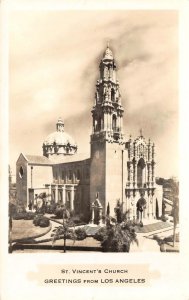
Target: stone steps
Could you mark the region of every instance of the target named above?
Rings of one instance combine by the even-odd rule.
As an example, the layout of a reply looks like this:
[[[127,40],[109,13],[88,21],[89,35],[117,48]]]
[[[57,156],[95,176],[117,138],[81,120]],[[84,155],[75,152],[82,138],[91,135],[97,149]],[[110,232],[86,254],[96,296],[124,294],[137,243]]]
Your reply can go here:
[[[161,221],[163,222],[158,222],[151,224],[145,225],[142,227],[135,227],[136,233],[147,233],[159,230],[165,229],[173,226],[173,224],[166,222],[165,222]]]

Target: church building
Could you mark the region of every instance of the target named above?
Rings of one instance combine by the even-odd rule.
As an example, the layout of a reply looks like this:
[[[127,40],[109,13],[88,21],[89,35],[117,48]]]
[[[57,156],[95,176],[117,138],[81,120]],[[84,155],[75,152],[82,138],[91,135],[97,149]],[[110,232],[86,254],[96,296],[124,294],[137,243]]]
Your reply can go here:
[[[43,150],[43,156],[28,155],[21,153],[17,161],[16,173],[17,189],[17,204],[23,206],[27,209],[33,207],[38,197],[42,193],[48,194],[48,203],[58,203],[61,205],[66,205],[67,209],[73,210],[76,214],[84,216],[89,223],[101,223],[108,210],[111,216],[115,216],[115,209],[119,203],[123,212],[127,212],[129,219],[136,219],[142,216],[143,220],[148,219],[155,219],[161,216],[162,212],[162,192],[155,182],[155,145],[150,140],[146,141],[141,131],[139,136],[134,139],[130,138],[127,140],[123,131],[123,125],[124,109],[122,105],[119,83],[116,72],[116,63],[111,49],[107,46],[99,66],[100,73],[96,85],[96,89],[94,105],[92,109],[92,132],[90,138],[90,157],[84,157],[79,154],[79,150],[77,144],[69,134],[64,130],[64,123],[60,117],[56,125],[56,131],[50,134],[44,141],[42,146]]]

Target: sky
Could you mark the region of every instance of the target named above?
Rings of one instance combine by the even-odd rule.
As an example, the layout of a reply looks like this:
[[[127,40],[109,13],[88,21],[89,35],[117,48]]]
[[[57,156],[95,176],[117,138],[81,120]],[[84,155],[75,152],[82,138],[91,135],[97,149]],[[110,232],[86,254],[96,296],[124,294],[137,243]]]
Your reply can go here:
[[[178,167],[179,163],[178,154],[178,13],[173,10],[142,10],[126,10],[118,11],[114,10],[88,11],[77,10],[73,11],[64,10],[50,11],[40,10],[42,11],[12,11],[10,16],[9,39],[9,139],[10,165],[14,175],[16,161],[20,153],[38,155],[42,155],[42,144],[46,137],[55,130],[55,124],[60,116],[65,122],[65,131],[71,135],[78,144],[78,152],[90,154],[90,136],[92,129],[92,122],[91,111],[94,101],[96,81],[99,77],[99,64],[108,41],[113,52],[117,65],[117,74],[120,84],[120,90],[122,97],[122,104],[125,110],[123,124],[127,140],[131,134],[134,139],[138,136],[141,128],[147,141],[150,137],[156,146],[156,176],[167,178],[173,176],[178,176]]]

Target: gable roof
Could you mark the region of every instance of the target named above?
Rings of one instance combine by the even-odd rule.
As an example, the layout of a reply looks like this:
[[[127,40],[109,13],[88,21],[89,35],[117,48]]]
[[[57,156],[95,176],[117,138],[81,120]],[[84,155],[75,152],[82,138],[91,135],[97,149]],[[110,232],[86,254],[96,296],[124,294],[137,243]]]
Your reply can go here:
[[[44,156],[32,155],[25,155],[25,157],[27,160],[29,164],[45,165],[51,165],[54,163],[48,159],[48,158]]]

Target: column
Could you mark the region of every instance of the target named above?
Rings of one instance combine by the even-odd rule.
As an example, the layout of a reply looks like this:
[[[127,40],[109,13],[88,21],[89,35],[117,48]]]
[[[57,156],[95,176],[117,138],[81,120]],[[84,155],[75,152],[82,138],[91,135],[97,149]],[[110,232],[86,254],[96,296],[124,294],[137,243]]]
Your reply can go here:
[[[112,115],[110,113],[110,130],[114,129],[112,127]]]
[[[108,112],[106,112],[106,130],[108,131],[109,130],[108,117]]]
[[[133,169],[134,172],[133,177],[133,181],[135,184],[135,188],[137,184],[137,164],[135,161],[133,168],[134,166],[134,171]]]
[[[111,129],[110,125],[111,123],[111,115],[112,114],[108,113],[108,127],[110,131]]]
[[[123,121],[122,116],[120,116],[120,131],[122,131]]]
[[[148,196],[147,197],[147,214],[149,220],[150,214],[150,201],[149,192],[147,191]]]
[[[72,211],[74,208],[74,186],[71,186],[71,197],[70,210]]]
[[[58,201],[58,185],[55,185],[55,203],[59,202]]]
[[[99,207],[99,225],[102,225],[102,207]]]
[[[89,223],[94,224],[94,204],[92,204],[91,208],[92,206],[92,213],[91,222]]]
[[[136,214],[136,205],[135,200],[134,198],[132,202],[133,208],[133,214],[132,219],[137,219]]]
[[[104,128],[105,132],[107,128],[106,119],[106,113],[104,113]]]
[[[62,200],[64,206],[66,203],[66,187],[65,184],[62,188],[62,196],[63,194]]]

